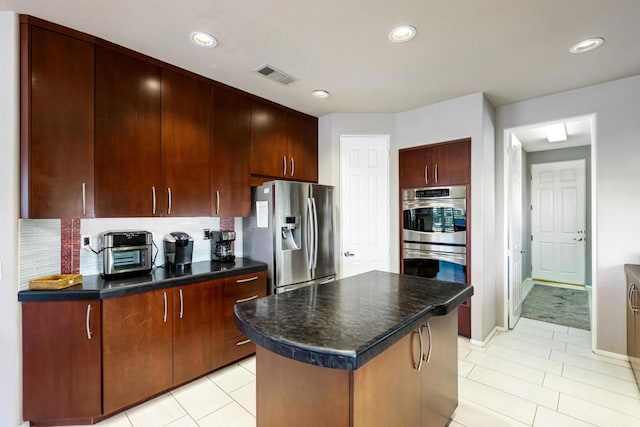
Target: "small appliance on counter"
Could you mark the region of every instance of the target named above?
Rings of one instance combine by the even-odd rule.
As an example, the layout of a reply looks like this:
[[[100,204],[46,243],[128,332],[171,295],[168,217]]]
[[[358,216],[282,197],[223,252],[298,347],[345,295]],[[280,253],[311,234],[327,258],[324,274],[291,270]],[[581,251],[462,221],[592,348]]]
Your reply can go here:
[[[231,244],[235,240],[236,236],[235,231],[213,231],[211,234],[211,259],[215,261],[226,262],[230,262],[235,260]]]
[[[164,244],[165,258],[165,263],[166,267],[173,271],[183,271],[190,268],[192,261],[194,239],[188,234],[184,232],[172,232],[165,235],[163,240]]]
[[[101,233],[100,236],[101,250],[103,254],[103,272],[102,274],[105,279],[111,279],[123,276],[144,275],[151,272],[153,256],[152,253],[153,237],[152,233],[145,231],[125,231],[112,231]]]

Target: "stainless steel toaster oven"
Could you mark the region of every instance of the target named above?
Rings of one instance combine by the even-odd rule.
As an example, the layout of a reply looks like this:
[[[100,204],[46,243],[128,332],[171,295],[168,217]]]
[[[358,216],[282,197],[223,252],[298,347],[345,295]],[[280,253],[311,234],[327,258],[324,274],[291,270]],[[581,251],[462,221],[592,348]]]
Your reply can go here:
[[[103,277],[109,279],[126,275],[138,275],[148,274],[152,268],[152,261],[153,257],[152,252],[153,238],[152,233],[145,231],[110,231],[101,233],[101,248],[103,255]]]

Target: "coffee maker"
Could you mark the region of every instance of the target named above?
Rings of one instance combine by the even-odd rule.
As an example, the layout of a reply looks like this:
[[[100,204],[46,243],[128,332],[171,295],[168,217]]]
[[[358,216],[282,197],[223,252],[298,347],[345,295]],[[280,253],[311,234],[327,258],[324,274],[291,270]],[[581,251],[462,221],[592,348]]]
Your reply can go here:
[[[211,259],[215,261],[226,262],[234,261],[235,257],[232,250],[231,243],[235,240],[236,236],[235,231],[211,231]]]
[[[172,232],[164,235],[165,264],[170,270],[179,272],[187,270],[191,267],[194,240],[190,235],[184,232]]]

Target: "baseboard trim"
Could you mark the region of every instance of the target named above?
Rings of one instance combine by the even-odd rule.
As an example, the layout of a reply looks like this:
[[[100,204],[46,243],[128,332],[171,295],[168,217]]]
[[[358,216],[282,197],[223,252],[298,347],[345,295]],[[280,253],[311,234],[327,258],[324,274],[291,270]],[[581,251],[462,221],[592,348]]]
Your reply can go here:
[[[626,355],[608,351],[597,349],[593,349],[593,352],[598,355],[624,361],[629,361],[629,357]]]
[[[522,285],[523,290],[523,294],[522,301],[525,299],[533,288],[534,284],[533,279],[529,277],[527,277],[524,281]]]
[[[474,339],[470,339],[470,344],[481,347],[485,347],[490,341],[492,339],[496,332],[505,332],[506,330],[505,328],[498,326],[496,326],[483,341],[476,340]]]

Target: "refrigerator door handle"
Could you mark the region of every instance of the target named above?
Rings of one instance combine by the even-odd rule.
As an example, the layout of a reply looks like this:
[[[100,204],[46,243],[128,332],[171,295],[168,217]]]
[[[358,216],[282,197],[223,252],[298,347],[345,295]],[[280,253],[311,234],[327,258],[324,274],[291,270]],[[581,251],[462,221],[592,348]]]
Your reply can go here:
[[[314,271],[314,277],[315,275],[315,270],[317,265],[318,247],[318,226],[317,211],[315,202],[315,198],[311,198],[312,206],[313,210],[314,240],[313,255],[314,253],[313,263],[312,267]]]
[[[313,264],[314,256],[313,252],[315,235],[314,237],[314,223],[312,202],[312,198],[307,198],[307,219],[308,217],[307,226],[307,232],[308,240],[307,244],[308,252],[308,263],[307,265],[309,270],[313,270]]]

